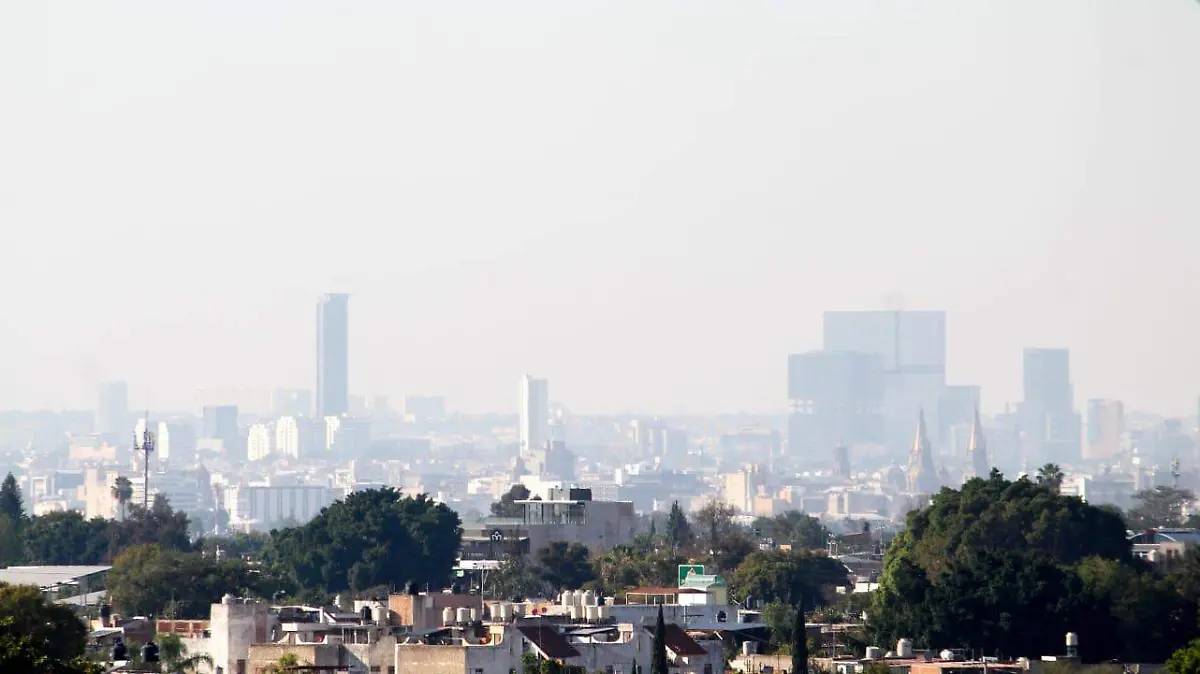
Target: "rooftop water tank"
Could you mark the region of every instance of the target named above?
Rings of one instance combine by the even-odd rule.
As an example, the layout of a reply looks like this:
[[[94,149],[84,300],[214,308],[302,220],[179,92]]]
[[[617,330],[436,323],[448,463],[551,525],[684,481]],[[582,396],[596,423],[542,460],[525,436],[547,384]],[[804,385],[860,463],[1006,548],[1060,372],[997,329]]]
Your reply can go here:
[[[591,606],[596,605],[597,601],[595,592],[588,590],[583,593],[582,606]]]
[[[585,617],[588,622],[597,622],[599,619],[599,607],[594,605],[588,605],[584,607],[585,613]]]
[[[571,621],[578,621],[581,617],[582,607],[572,604],[569,608],[569,616]]]
[[[563,607],[569,607],[573,602],[573,593],[568,590],[562,592],[560,596],[560,602]]]
[[[743,641],[742,650],[743,655],[747,656],[755,654],[757,643],[752,641],[748,640],[744,642]]]
[[[499,621],[505,623],[509,622],[511,618],[511,605],[507,603],[502,603],[498,605]]]
[[[455,613],[453,608],[448,607],[443,609],[442,614],[442,625],[448,625],[453,624],[455,619]]]
[[[881,659],[883,654],[881,648],[872,646],[866,648],[865,657],[869,660],[877,660]]]
[[[473,623],[479,620],[480,618],[479,614],[479,610],[475,608],[469,608],[469,621]]]
[[[460,624],[464,624],[469,622],[470,616],[470,609],[463,607],[456,610],[456,622]]]
[[[898,640],[895,653],[896,652],[898,658],[913,658],[913,644],[911,640],[906,638],[903,638]]]

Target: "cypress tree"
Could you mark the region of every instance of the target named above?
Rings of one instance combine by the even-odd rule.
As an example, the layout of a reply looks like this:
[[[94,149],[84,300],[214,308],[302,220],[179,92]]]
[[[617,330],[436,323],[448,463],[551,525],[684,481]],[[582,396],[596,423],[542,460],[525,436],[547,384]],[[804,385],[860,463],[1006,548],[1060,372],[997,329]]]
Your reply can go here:
[[[808,659],[807,636],[803,604],[802,602],[797,606],[793,628],[792,641],[792,665],[791,674],[808,674]]]
[[[666,652],[665,637],[665,625],[662,606],[660,605],[658,611],[655,630],[652,647],[651,674],[669,674],[669,670]]]

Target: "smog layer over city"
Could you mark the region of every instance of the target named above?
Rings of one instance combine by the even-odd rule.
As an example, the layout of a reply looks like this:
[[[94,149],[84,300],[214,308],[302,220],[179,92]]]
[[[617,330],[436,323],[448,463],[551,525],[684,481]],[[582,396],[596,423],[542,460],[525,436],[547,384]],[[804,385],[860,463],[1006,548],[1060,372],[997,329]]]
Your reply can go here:
[[[733,2],[334,0],[44,2],[0,2],[0,401],[0,673],[767,674],[1200,674],[1200,359],[1194,355],[1200,312],[1200,3],[1190,0],[753,0]]]

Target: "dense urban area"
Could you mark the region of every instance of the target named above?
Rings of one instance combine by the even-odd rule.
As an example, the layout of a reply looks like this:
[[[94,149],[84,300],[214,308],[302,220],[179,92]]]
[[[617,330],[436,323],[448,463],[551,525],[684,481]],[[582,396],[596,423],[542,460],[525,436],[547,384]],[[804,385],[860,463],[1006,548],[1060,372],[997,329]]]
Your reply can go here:
[[[575,414],[550,395],[549,381],[527,375],[512,383],[518,414],[463,415],[437,395],[355,396],[349,376],[350,296],[332,293],[317,301],[316,390],[206,391],[199,410],[131,410],[126,382],[103,382],[95,410],[0,413],[0,467],[9,466],[0,489],[0,672],[193,672],[205,674],[288,672],[507,674],[511,672],[937,674],[1027,672],[1200,672],[1200,530],[1198,418],[1166,418],[1125,408],[1120,400],[1090,400],[1077,411],[1067,348],[1025,348],[1022,399],[984,416],[980,386],[946,381],[947,313],[938,311],[832,311],[824,314],[823,350],[779,356],[780,396],[788,401],[788,415],[660,416]]]

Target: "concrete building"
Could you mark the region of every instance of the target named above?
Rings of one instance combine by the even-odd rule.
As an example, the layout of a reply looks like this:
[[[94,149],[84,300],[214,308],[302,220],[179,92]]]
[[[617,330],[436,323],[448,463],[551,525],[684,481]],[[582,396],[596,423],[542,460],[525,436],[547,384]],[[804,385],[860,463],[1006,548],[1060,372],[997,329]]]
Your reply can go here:
[[[522,454],[525,467],[531,474],[546,479],[571,481],[575,478],[575,455],[567,449],[564,442],[557,440],[547,440],[543,446],[532,449]]]
[[[923,409],[931,428],[941,428],[936,414],[946,386],[946,316],[944,311],[833,311],[824,313],[824,350],[876,355],[882,359],[883,375],[882,421],[885,444],[896,453],[909,445],[912,419]]]
[[[520,451],[525,452],[544,447],[550,439],[550,414],[548,381],[544,379],[536,379],[526,374],[520,381],[520,426],[519,431]]]
[[[121,435],[128,432],[128,424],[130,418],[128,400],[128,388],[125,381],[106,381],[99,384],[96,424],[96,431],[103,434]]]
[[[271,435],[270,431],[266,425],[261,423],[257,423],[250,426],[247,439],[247,460],[252,461],[260,461],[266,459],[271,453]]]
[[[341,417],[335,416],[326,416],[324,419],[324,444],[323,448],[327,451],[332,450],[337,440],[338,434],[341,428],[342,422]]]
[[[1069,462],[1081,456],[1081,420],[1074,407],[1074,391],[1070,377],[1069,350],[1060,348],[1025,348],[1023,362],[1023,380],[1024,398],[1018,411],[1021,426],[1026,438],[1027,458],[1036,464],[1044,461]]]
[[[317,384],[317,416],[322,417],[338,416],[349,413],[348,354],[348,294],[328,294],[321,297],[317,306]]]
[[[737,472],[722,475],[723,488],[722,492],[723,500],[734,507],[742,514],[751,514],[755,511],[754,502],[760,477],[756,467],[751,466]]]
[[[202,411],[202,436],[207,439],[219,440],[223,451],[227,453],[239,453],[242,447],[238,419],[239,413],[237,405],[218,405],[204,407]]]
[[[1086,442],[1083,453],[1083,460],[1108,460],[1113,458],[1121,451],[1125,430],[1124,407],[1121,401],[1113,400],[1094,399],[1087,401]]]
[[[275,451],[282,456],[293,458],[300,458],[300,435],[299,426],[295,417],[286,416],[278,419],[275,423]]]
[[[788,361],[788,393],[790,412],[788,427],[788,452],[795,457],[811,457],[841,443],[854,444],[883,442],[883,423],[882,410],[884,387],[883,357],[879,355],[850,352],[816,351],[790,355]]]
[[[494,559],[513,550],[531,556],[552,543],[577,543],[587,546],[592,554],[600,554],[616,546],[630,543],[634,536],[636,519],[632,501],[593,501],[591,489],[567,488],[550,488],[545,497],[516,501],[522,508],[521,518],[485,518],[480,524],[464,526],[464,534],[462,555],[464,559]],[[495,545],[490,537],[493,532],[499,532],[502,541]]]
[[[589,672],[631,673],[635,662],[639,672],[650,670],[653,637],[650,629],[644,626],[622,623],[595,625],[583,624],[557,624],[542,620],[523,620],[510,624],[492,624],[479,629],[455,628],[441,630],[423,644],[411,638],[395,647],[395,673],[400,674],[425,674],[429,672],[444,674],[505,674],[522,671],[522,656],[528,651],[541,660],[551,660]],[[665,640],[670,670],[679,674],[718,674],[724,670],[723,643],[716,638],[699,638],[673,623],[667,623]]]
[[[338,490],[316,485],[277,485],[252,484],[227,486],[223,495],[223,507],[230,517],[230,529],[246,531],[255,530],[267,530],[285,523],[304,524],[313,518],[324,508],[332,504],[343,495]]]

